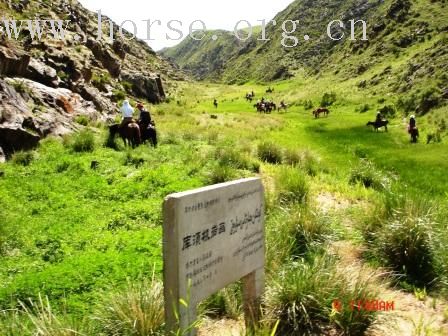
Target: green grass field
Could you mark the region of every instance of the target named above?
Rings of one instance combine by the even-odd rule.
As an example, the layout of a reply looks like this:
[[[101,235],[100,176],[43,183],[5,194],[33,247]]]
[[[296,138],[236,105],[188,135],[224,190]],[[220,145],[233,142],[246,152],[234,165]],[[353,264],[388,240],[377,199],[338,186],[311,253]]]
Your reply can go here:
[[[0,165],[3,175],[0,179],[0,310],[20,307],[18,301],[31,307],[30,300],[37,303],[39,295],[47,296],[55,312],[79,321],[98,312],[108,294],[125,289],[129,282],[138,283],[155,273],[156,279],[161,279],[162,263],[162,225],[161,204],[166,195],[236,178],[261,175],[267,188],[268,275],[274,279],[278,271],[289,266],[291,259],[303,256],[303,263],[317,263],[329,241],[346,240],[373,247],[369,262],[393,267],[375,251],[376,241],[362,240],[366,233],[383,234],[377,227],[394,220],[409,223],[404,218],[375,212],[390,205],[387,201],[391,194],[411,202],[424,204],[422,212],[410,212],[416,215],[428,210],[431,219],[426,229],[431,238],[422,254],[431,256],[430,263],[435,276],[428,280],[409,277],[402,281],[403,289],[415,285],[429,288],[436,297],[446,295],[448,271],[446,226],[448,150],[446,142],[427,145],[425,135],[433,130],[434,118],[448,113],[446,105],[427,117],[417,119],[422,135],[419,144],[410,144],[401,110],[391,121],[389,132],[374,132],[364,125],[375,118],[377,108],[395,103],[394,97],[382,97],[357,91],[351,82],[336,83],[337,78],[328,78],[324,81],[296,80],[274,83],[275,93],[264,95],[267,86],[256,84],[238,86],[180,83],[168,103],[152,107],[152,114],[158,125],[160,145],[156,150],[144,145],[134,150],[124,149],[118,140],[118,150],[104,147],[107,132],[105,128],[92,128],[95,143],[91,150],[76,152],[73,144],[87,135],[83,134],[64,139],[46,139],[31,157],[24,158],[25,154],[17,154],[11,162]],[[286,113],[259,114],[243,97],[253,89],[258,97],[272,98],[277,102],[283,99],[290,105]],[[352,334],[360,332],[346,316],[337,323],[326,315],[331,313],[331,300],[327,297],[314,316],[318,323],[328,324]],[[353,205],[332,216],[324,215],[315,200],[321,193],[328,193]],[[314,119],[305,102],[310,100],[316,108],[325,92],[336,92],[336,98],[328,118]],[[279,152],[282,165],[263,162],[259,149],[260,143]],[[296,235],[288,247],[278,246],[275,238],[280,234],[290,237],[286,230],[293,230]],[[0,316],[0,326],[11,326],[12,316]],[[295,213],[299,224],[282,227]],[[344,225],[344,217],[349,217],[354,224],[350,229]],[[346,285],[341,283],[328,292],[343,291]],[[282,331],[294,329],[286,322],[279,325]],[[105,331],[93,321],[95,335]],[[356,112],[366,103],[370,106],[367,112]],[[93,160],[100,162],[97,170],[90,169]],[[366,229],[366,222],[375,224],[376,230]],[[409,209],[397,203],[391,210]],[[215,97],[220,106],[216,110],[212,103]],[[367,178],[375,188],[365,188]],[[358,203],[365,204],[367,211],[356,207]],[[208,305],[213,306],[220,300],[214,298]],[[322,267],[334,269],[325,261]],[[364,326],[371,320],[363,317]],[[334,281],[333,276],[328,276],[328,283]],[[315,215],[299,215],[309,211]],[[298,230],[307,234],[299,237]],[[34,324],[28,320],[29,330]],[[80,332],[90,333],[81,327]],[[307,266],[299,272],[307,272]]]

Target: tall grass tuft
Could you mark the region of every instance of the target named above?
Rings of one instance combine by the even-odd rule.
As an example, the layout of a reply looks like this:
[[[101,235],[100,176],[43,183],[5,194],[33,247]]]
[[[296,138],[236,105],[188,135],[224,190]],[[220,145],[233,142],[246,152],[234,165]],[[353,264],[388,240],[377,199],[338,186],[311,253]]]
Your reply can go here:
[[[0,331],[2,336],[8,336],[27,335],[31,334],[27,331],[27,325],[26,325],[22,315],[17,309],[13,309],[9,310],[0,310]]]
[[[241,316],[242,312],[242,297],[240,285],[237,283],[226,287],[208,298],[201,306],[200,309],[205,314],[212,317],[222,317],[224,316],[236,320]]]
[[[12,155],[12,162],[17,165],[28,166],[29,166],[34,159],[34,153],[30,151],[19,151],[21,152],[17,152]]]
[[[39,299],[37,303],[33,302],[29,302],[29,304],[21,303],[22,308],[25,314],[26,321],[28,319],[29,328],[26,328],[27,332],[32,335],[59,336],[79,336],[88,335],[90,326],[88,322],[85,321],[71,322],[67,316],[62,316],[62,318],[56,315],[53,311],[49,301],[48,297],[43,298],[39,294]]]
[[[403,284],[408,283],[419,286],[431,286],[436,278],[445,274],[444,267],[439,267],[441,274],[437,274],[438,265],[443,265],[443,259],[436,258],[436,243],[438,236],[435,230],[438,226],[431,203],[424,200],[414,200],[395,193],[386,193],[386,195],[371,211],[362,227],[363,235],[372,256],[402,276]]]
[[[325,328],[334,327],[349,335],[361,335],[370,325],[374,320],[375,312],[369,311],[351,311],[350,301],[359,298],[375,299],[377,294],[372,285],[372,277],[360,274],[343,274],[336,266],[336,261],[334,257],[324,254],[312,254],[307,261],[302,259],[286,266],[273,281],[273,285],[269,288],[266,294],[266,309],[271,320],[279,320],[278,335],[310,335],[321,334]],[[342,308],[337,311],[332,307],[335,300],[342,303]]]
[[[352,184],[360,183],[367,188],[372,188],[378,190],[382,190],[389,189],[391,185],[391,178],[385,173],[380,170],[370,161],[366,159],[361,159],[358,165],[352,169],[349,182]]]
[[[106,334],[111,336],[128,335],[142,336],[163,335],[164,317],[163,284],[153,277],[150,281],[145,280],[136,284],[128,284],[127,288],[123,291],[107,295],[99,308],[95,318],[99,321],[101,327]]]
[[[278,200],[281,204],[285,205],[292,204],[305,204],[308,198],[309,192],[309,184],[305,175],[299,169],[291,167],[281,167],[279,172],[276,177],[276,188],[278,195]]]
[[[316,154],[309,150],[299,150],[289,149],[285,150],[284,157],[284,163],[297,167],[305,171],[308,175],[312,176],[316,176],[321,169],[321,160]]]
[[[281,164],[283,155],[282,156],[282,151],[281,147],[276,144],[272,142],[263,142],[258,145],[258,156],[260,160],[268,163],[275,164]]]

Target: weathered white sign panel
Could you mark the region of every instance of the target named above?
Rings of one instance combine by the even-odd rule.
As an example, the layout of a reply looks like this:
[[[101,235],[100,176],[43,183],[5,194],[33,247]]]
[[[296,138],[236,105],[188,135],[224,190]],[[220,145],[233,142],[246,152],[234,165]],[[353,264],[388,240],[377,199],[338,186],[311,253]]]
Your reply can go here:
[[[164,203],[164,247],[163,245],[165,299],[167,324],[172,324],[176,314],[180,314],[180,321],[176,321],[183,329],[193,320],[197,303],[231,283],[235,282],[264,267],[265,253],[264,228],[264,194],[261,179],[251,178],[212,186],[168,196]],[[188,309],[179,304],[180,299],[188,303]],[[259,284],[253,284],[248,287],[255,286]]]

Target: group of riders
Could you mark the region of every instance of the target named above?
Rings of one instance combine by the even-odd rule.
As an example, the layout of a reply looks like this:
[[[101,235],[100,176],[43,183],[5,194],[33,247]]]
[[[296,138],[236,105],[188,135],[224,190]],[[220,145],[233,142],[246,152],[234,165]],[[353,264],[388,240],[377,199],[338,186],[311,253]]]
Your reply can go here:
[[[416,119],[415,115],[411,115],[409,120],[408,127],[408,133],[410,134],[412,143],[416,143],[417,142],[419,135],[419,131],[416,124]],[[380,127],[386,126],[386,131],[388,122],[386,118],[382,115],[380,111],[378,111],[376,117],[376,119],[374,125],[377,129]]]
[[[279,111],[283,109],[286,111],[287,109],[287,105],[283,100],[281,101],[279,106],[278,106],[274,103],[272,99],[270,100],[263,97],[260,99],[253,105],[255,109],[256,107],[257,112],[264,113],[270,113],[274,111]],[[245,97],[248,102],[252,102],[255,96],[255,94],[252,90],[249,94],[248,92]],[[274,90],[270,88],[268,88],[267,93],[272,93]]]
[[[150,112],[144,106],[142,102],[137,102],[136,107],[139,113],[138,120],[134,120],[134,109],[131,105],[128,100],[124,100],[120,109],[122,120],[116,129],[120,134],[124,140],[129,140],[133,147],[149,140],[150,140],[155,147],[157,143],[156,136],[155,124],[151,117]]]

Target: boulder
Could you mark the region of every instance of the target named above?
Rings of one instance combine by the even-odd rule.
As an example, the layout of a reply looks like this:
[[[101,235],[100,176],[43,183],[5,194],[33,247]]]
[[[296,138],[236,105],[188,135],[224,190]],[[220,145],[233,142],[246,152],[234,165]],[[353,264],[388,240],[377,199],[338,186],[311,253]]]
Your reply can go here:
[[[92,52],[96,59],[100,61],[104,68],[106,68],[112,76],[116,78],[120,75],[121,69],[121,65],[120,61],[116,59],[108,49],[107,47],[102,45],[101,43],[97,41],[92,39],[88,39],[86,45]]]
[[[30,61],[30,56],[27,54],[18,52],[13,48],[7,48],[0,45],[0,75],[9,76],[23,76],[27,73],[27,69]]]
[[[165,98],[165,94],[163,88],[162,82],[160,76],[154,75],[145,74],[137,73],[122,73],[121,79],[132,84],[132,91],[137,97],[146,99],[154,104],[162,102]]]
[[[5,155],[8,156],[17,151],[34,149],[38,144],[41,138],[37,135],[33,134],[26,130],[20,127],[12,126],[8,126],[0,125],[0,146],[3,150]]]
[[[59,86],[60,81],[57,74],[56,70],[40,61],[39,61],[31,57],[28,67],[28,72],[26,77],[30,79],[41,83],[47,86],[55,88]]]

